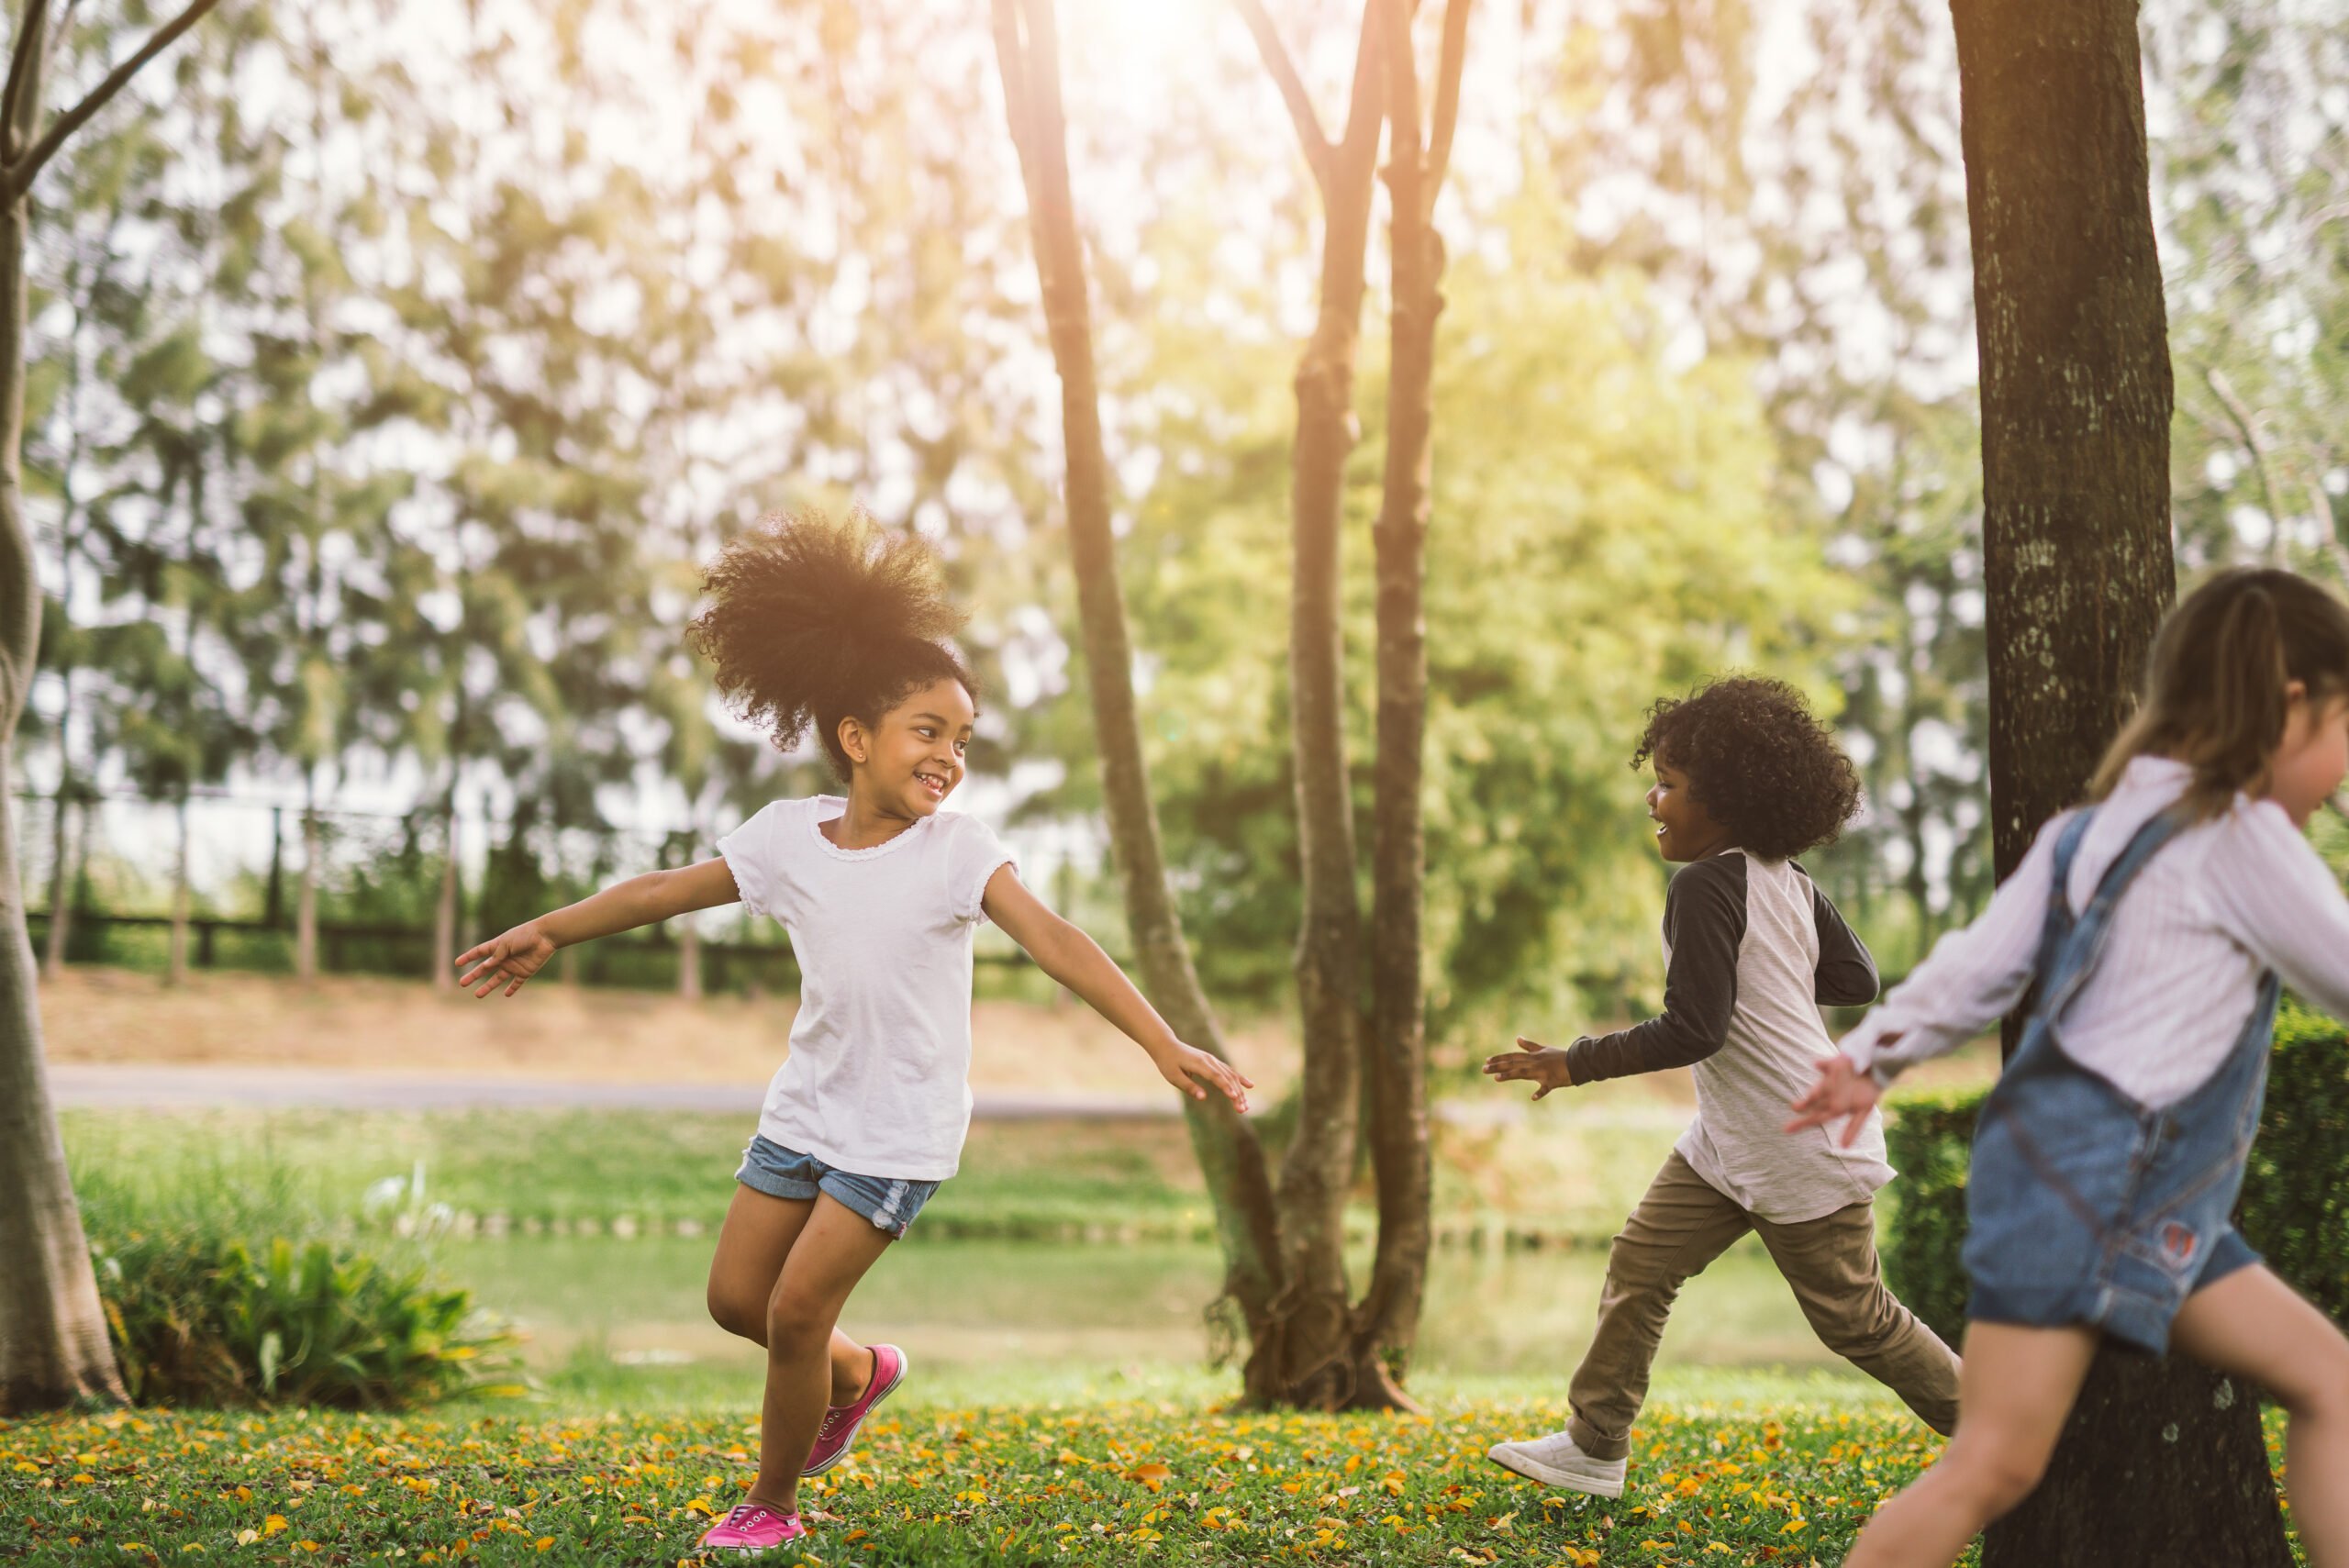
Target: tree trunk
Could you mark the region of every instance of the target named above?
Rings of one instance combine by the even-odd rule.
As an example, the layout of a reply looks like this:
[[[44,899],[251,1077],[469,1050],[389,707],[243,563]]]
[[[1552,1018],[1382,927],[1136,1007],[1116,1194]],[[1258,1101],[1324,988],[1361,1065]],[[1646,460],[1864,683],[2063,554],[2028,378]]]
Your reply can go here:
[[[678,921],[678,996],[685,1001],[698,1001],[703,995],[700,935],[693,915],[686,915]]]
[[[1310,1407],[1338,1408],[1355,1394],[1354,1329],[1342,1255],[1344,1206],[1354,1166],[1355,1133],[1362,1113],[1362,1059],[1366,1048],[1360,981],[1362,931],[1351,786],[1344,739],[1341,549],[1344,468],[1359,433],[1353,401],[1379,137],[1386,103],[1379,0],[1365,3],[1343,135],[1334,144],[1326,139],[1293,66],[1260,2],[1241,6],[1267,68],[1281,89],[1320,195],[1324,214],[1319,314],[1293,380],[1297,411],[1292,495],[1291,716],[1302,907],[1295,960],[1303,1052],[1297,1129],[1283,1163],[1278,1205],[1288,1282],[1270,1362],[1290,1399]]]
[[[167,977],[167,984],[176,987],[185,984],[188,974],[187,952],[191,902],[189,868],[190,853],[190,815],[188,796],[183,792],[175,804],[177,835],[174,863]]]
[[[434,989],[449,989],[454,986],[460,862],[460,844],[452,784],[443,807],[444,839],[443,866],[436,902],[433,951],[430,980]]]
[[[2010,874],[2046,817],[2075,800],[2137,691],[2150,639],[2174,592],[2168,507],[2168,433],[2173,398],[2161,281],[2152,226],[2135,6],[2124,0],[1954,0],[1981,364],[1994,852],[1999,876]],[[2290,1563],[2253,1398],[2221,1398],[2213,1374],[2176,1357],[2156,1364],[2102,1351],[2045,1479],[2027,1503],[1987,1532],[1984,1568],[2150,1562],[2276,1565]]]
[[[40,973],[43,981],[55,981],[61,973],[72,918],[72,808],[70,787],[70,765],[61,762],[60,785],[54,799],[52,824],[52,860],[47,896],[48,919]]]
[[[315,805],[306,806],[301,822],[304,857],[297,891],[295,965],[296,977],[305,984],[316,981],[318,973],[317,901],[321,834]]]
[[[1077,584],[1083,648],[1113,852],[1123,886],[1129,930],[1143,989],[1183,1040],[1225,1055],[1219,1027],[1198,980],[1174,904],[1144,759],[1132,680],[1132,655],[1116,566],[1085,281],[1068,173],[1053,0],[993,0],[994,27],[1009,122],[1027,191],[1031,233],[1050,340],[1062,385],[1070,549]],[[1219,1095],[1184,1102],[1191,1137],[1212,1200],[1227,1271],[1225,1293],[1238,1305],[1252,1340],[1246,1386],[1260,1400],[1278,1392],[1264,1355],[1273,1308],[1284,1283],[1273,1194],[1263,1150],[1251,1129]]]
[[[1390,382],[1382,505],[1375,529],[1377,713],[1374,820],[1373,1004],[1368,1058],[1371,1151],[1377,1184],[1379,1230],[1370,1288],[1356,1316],[1355,1404],[1409,1405],[1395,1385],[1415,1342],[1431,1240],[1430,1135],[1426,1088],[1422,941],[1424,847],[1422,792],[1427,673],[1424,608],[1425,542],[1431,513],[1435,331],[1442,307],[1443,246],[1431,222],[1455,116],[1469,0],[1448,0],[1432,141],[1422,147],[1409,0],[1372,0],[1386,38],[1393,303],[1390,319]]]
[[[10,776],[10,744],[30,685],[38,654],[41,596],[24,509],[21,452],[24,416],[28,202],[20,198],[0,212],[0,1418],[66,1406],[82,1399],[122,1400],[123,1393],[45,1080],[35,972],[23,905]],[[49,42],[46,9],[27,8],[15,46],[28,60],[7,139],[21,147],[37,121]]]

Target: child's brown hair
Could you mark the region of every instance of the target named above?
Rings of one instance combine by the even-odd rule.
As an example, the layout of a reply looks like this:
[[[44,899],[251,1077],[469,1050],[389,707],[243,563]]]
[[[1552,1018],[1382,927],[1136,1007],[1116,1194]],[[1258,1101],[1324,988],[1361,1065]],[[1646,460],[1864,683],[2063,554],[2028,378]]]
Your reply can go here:
[[[885,532],[860,512],[837,521],[813,509],[764,519],[724,547],[703,575],[711,604],[688,628],[687,644],[713,662],[718,689],[747,720],[764,728],[779,750],[790,751],[811,728],[843,783],[852,771],[839,737],[841,720],[852,716],[871,725],[911,693],[937,680],[959,680],[976,704],[980,688],[971,670],[944,641],[965,619],[947,598],[936,551],[916,536]]]
[[[2301,682],[2312,705],[2349,697],[2349,609],[2334,593],[2291,573],[2274,569],[2236,569],[2220,573],[2187,596],[2165,619],[2154,640],[2141,706],[2108,750],[2090,784],[2089,798],[2100,801],[2110,795],[2131,760],[2146,753],[2168,756],[2191,765],[2195,776],[2183,801],[2192,817],[2206,817],[2223,811],[2238,793],[2261,787],[2287,726],[2287,683]]]
[[[1732,844],[1770,861],[1787,859],[1833,841],[1859,807],[1860,782],[1854,766],[1799,693],[1785,682],[1752,674],[1715,679],[1684,697],[1661,699],[1652,706],[1631,764],[1637,769],[1652,756],[1686,775],[1690,796],[1731,835]]]

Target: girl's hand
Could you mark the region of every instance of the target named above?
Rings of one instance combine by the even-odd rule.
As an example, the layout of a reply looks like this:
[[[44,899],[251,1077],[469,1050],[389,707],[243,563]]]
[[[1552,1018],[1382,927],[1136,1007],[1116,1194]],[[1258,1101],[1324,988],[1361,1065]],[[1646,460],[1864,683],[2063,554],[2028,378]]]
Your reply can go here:
[[[1205,1100],[1209,1087],[1220,1091],[1230,1100],[1235,1109],[1244,1114],[1249,1109],[1245,1090],[1253,1084],[1219,1057],[1177,1041],[1173,1050],[1152,1059],[1166,1081],[1195,1099]]]
[[[1847,1118],[1838,1141],[1846,1148],[1854,1143],[1863,1129],[1867,1113],[1876,1106],[1882,1093],[1872,1075],[1854,1067],[1850,1060],[1839,1052],[1824,1059],[1820,1065],[1818,1079],[1809,1092],[1794,1103],[1795,1117],[1786,1124],[1785,1131],[1793,1132]]]
[[[1484,1064],[1483,1073],[1500,1081],[1529,1081],[1538,1085],[1532,1097],[1536,1102],[1555,1089],[1573,1085],[1565,1051],[1543,1046],[1523,1037],[1517,1037],[1518,1051],[1493,1056]]]
[[[454,961],[461,973],[459,985],[470,988],[480,983],[473,995],[484,998],[503,981],[506,995],[510,997],[548,962],[558,947],[535,920],[517,927],[490,940],[473,948]]]

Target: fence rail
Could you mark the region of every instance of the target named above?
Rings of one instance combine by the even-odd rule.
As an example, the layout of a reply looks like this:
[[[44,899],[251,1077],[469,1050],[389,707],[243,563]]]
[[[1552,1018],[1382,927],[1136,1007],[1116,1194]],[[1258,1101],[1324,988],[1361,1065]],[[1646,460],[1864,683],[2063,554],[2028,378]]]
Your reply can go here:
[[[434,964],[434,929],[404,924],[320,920],[317,927],[320,972],[427,978]],[[644,934],[607,938],[563,951],[557,962],[576,964],[577,978],[585,984],[650,989],[677,986],[686,945],[658,927]],[[192,914],[187,920],[191,967],[290,973],[296,934],[289,923]],[[161,968],[173,921],[169,916],[70,909],[64,957],[69,963]],[[729,941],[702,937],[697,942],[701,985],[711,991],[796,991],[800,979],[795,954],[787,945]],[[1033,960],[1015,947],[1008,951],[984,951],[974,954],[976,964],[1008,972],[1033,971]],[[36,908],[26,915],[35,948],[46,941],[50,911]]]

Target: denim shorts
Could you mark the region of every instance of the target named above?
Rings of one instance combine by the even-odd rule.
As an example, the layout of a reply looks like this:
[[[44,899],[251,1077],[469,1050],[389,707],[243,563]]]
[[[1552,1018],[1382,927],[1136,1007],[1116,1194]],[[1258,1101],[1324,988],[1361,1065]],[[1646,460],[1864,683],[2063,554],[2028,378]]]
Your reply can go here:
[[[812,1156],[785,1147],[756,1134],[746,1147],[736,1181],[765,1195],[787,1200],[813,1200],[820,1191],[893,1237],[899,1237],[942,1183],[861,1175],[834,1167]]]

